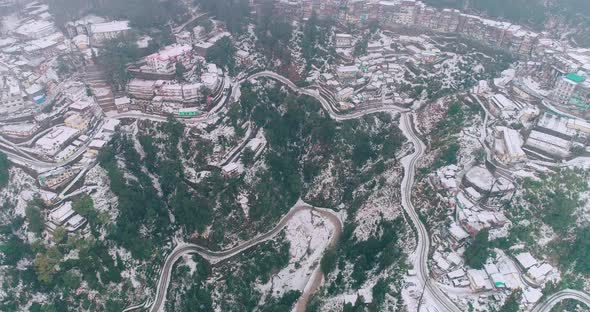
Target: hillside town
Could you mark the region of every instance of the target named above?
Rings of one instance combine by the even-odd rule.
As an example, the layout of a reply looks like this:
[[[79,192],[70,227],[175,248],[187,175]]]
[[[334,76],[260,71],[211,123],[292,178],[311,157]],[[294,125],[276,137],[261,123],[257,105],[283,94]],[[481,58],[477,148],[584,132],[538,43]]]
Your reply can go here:
[[[6,183],[0,179],[1,222],[0,241],[0,281],[26,289],[16,298],[4,286],[0,293],[0,310],[36,311],[54,301],[65,272],[79,280],[60,300],[72,303],[73,311],[123,310],[178,311],[185,302],[206,302],[206,311],[236,311],[230,303],[245,294],[241,288],[256,289],[256,299],[240,311],[266,311],[264,305],[298,311],[548,311],[556,305],[568,311],[583,311],[590,303],[586,239],[581,236],[589,221],[588,186],[590,163],[590,50],[554,32],[453,8],[439,8],[417,0],[295,1],[245,1],[247,15],[240,31],[234,31],[232,18],[216,13],[206,1],[170,1],[183,8],[184,18],[146,27],[129,14],[127,18],[81,7],[79,16],[62,20],[55,12],[56,1],[0,0],[0,57],[0,168],[6,158]],[[89,282],[87,273],[72,263],[95,257],[102,268]],[[9,264],[10,244],[18,240],[31,251]],[[141,253],[122,239],[147,240]],[[372,251],[390,236],[375,256],[355,255],[361,250]],[[28,288],[22,272],[33,272],[34,290]],[[259,273],[257,255],[269,263],[268,272]],[[392,264],[384,265],[387,249],[397,249]],[[146,213],[129,212],[143,201]],[[229,278],[248,280],[236,287]],[[385,157],[387,140],[395,142]],[[53,265],[50,250],[60,255]],[[517,310],[499,310],[513,303]],[[285,256],[284,263],[268,255]],[[268,219],[254,215],[266,210]],[[100,244],[85,248],[83,241]],[[377,290],[388,282],[384,295]],[[196,219],[204,225],[186,225]]]

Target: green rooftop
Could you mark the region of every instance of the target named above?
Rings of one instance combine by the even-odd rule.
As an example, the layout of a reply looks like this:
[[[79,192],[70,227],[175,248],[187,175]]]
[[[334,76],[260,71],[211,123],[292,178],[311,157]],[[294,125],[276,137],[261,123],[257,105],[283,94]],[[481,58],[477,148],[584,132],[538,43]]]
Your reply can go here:
[[[581,82],[585,81],[585,78],[581,76],[574,73],[571,73],[566,75],[566,78],[577,83],[581,83]]]
[[[498,281],[496,282],[495,283],[495,287],[497,288],[502,287],[506,287],[506,284],[504,282]]]

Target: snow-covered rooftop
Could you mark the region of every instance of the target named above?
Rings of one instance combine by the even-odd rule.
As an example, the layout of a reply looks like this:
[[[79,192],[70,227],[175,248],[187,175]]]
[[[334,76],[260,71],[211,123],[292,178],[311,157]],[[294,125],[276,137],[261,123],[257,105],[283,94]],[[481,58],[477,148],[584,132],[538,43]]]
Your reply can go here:
[[[524,267],[525,269],[529,269],[531,267],[536,265],[537,264],[537,260],[528,252],[527,252],[516,255],[516,258],[520,265]]]
[[[109,22],[93,24],[91,26],[91,33],[94,34],[100,33],[119,32],[126,31],[130,29],[129,25],[129,21],[113,21]]]

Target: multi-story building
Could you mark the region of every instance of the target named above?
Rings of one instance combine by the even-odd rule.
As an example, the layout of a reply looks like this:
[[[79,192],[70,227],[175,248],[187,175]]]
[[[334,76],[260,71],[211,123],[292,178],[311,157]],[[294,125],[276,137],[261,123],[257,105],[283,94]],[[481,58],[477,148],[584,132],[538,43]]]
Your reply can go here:
[[[351,0],[347,1],[331,0],[303,0],[299,1],[289,0],[281,0],[276,8],[279,13],[287,16],[296,18],[300,15],[308,19],[314,11],[320,19],[325,18],[337,19],[342,23],[362,24],[369,21],[379,21],[385,26],[400,25],[416,25],[424,28],[441,32],[456,32],[475,40],[525,56],[529,56],[536,46],[539,35],[533,32],[526,30],[521,26],[508,23],[485,19],[478,16],[463,14],[457,9],[446,9],[440,10],[430,7],[419,1],[411,0]]]
[[[62,167],[55,170],[45,173],[41,174],[38,179],[41,186],[51,189],[55,189],[67,182],[73,179],[74,176],[79,173],[81,169],[79,168],[66,167]]]
[[[163,100],[168,101],[183,101],[183,93],[182,86],[181,84],[173,83],[162,83],[156,90],[156,96],[160,96]]]
[[[63,227],[69,232],[75,232],[82,228],[86,223],[86,219],[78,214],[73,210],[71,202],[67,202],[59,207],[54,209],[50,212],[48,216],[48,220],[46,224],[49,231],[52,232],[58,227]]]
[[[85,131],[89,128],[89,124],[90,124],[88,119],[81,115],[76,113],[71,115],[66,118],[65,117],[64,123],[65,125],[71,128],[77,129],[81,131]]]
[[[93,24],[90,26],[90,30],[89,35],[94,43],[101,43],[105,41],[117,38],[126,34],[130,31],[129,21],[112,21],[110,22]]]
[[[347,3],[347,10],[343,11],[345,14],[345,18],[347,23],[358,24],[365,24],[369,19],[369,11],[367,1],[363,0],[352,0]]]
[[[188,68],[192,60],[192,46],[188,45],[181,45],[175,44],[166,47],[160,51],[156,53],[150,55],[146,57],[147,63],[151,70],[155,72],[167,73],[175,71],[175,66],[177,62],[181,62],[184,66]]]
[[[68,22],[65,26],[68,37],[72,38],[78,35],[86,35],[88,36],[91,32],[91,25],[96,24],[107,22],[104,18],[92,15],[90,15],[85,17],[74,22]]]
[[[40,151],[46,155],[51,157],[55,155],[64,147],[76,138],[79,134],[79,130],[65,126],[59,126],[35,142],[35,147]]]
[[[434,29],[438,31],[445,32],[456,32],[459,24],[460,14],[459,10],[445,9],[440,13],[437,25]]]
[[[387,25],[397,24],[396,21],[395,16],[397,12],[396,12],[398,8],[397,3],[393,1],[380,1],[379,4],[379,20],[382,24]]]
[[[519,55],[529,56],[533,50],[534,47],[538,41],[538,39],[539,35],[535,33],[527,31],[523,34],[522,40],[519,47],[516,51]]]
[[[552,94],[552,99],[559,104],[564,105],[568,103],[574,94],[577,86],[581,83],[585,81],[584,77],[581,76],[574,73],[570,73],[557,81],[556,86]]]
[[[359,71],[358,67],[355,65],[351,65],[353,66],[341,66],[337,68],[337,75],[339,80],[344,81],[350,81],[355,79],[357,74]]]
[[[45,20],[35,20],[37,21],[32,21],[22,25],[16,29],[15,33],[20,36],[29,39],[39,39],[50,35],[54,33],[56,29],[53,23]]]
[[[27,105],[23,98],[20,87],[17,80],[11,77],[7,76],[0,76],[0,114],[9,114],[17,112],[21,110],[27,106]]]
[[[352,35],[348,34],[336,34],[335,37],[336,48],[346,48],[351,47],[353,42],[353,38]]]
[[[290,0],[281,0],[276,3],[276,10],[280,12],[283,16],[290,17],[298,19],[303,17],[303,11],[302,2],[298,1]]]
[[[203,87],[204,86],[200,83],[194,83],[190,84],[186,84],[182,86],[182,92],[183,100],[188,102],[197,101],[202,97],[202,93],[201,91]]]
[[[418,7],[416,20],[416,24],[420,27],[427,28],[431,28],[431,23],[432,25],[433,21],[437,16],[437,12],[434,8],[428,7],[423,4],[419,6]]]
[[[526,160],[526,155],[522,148],[523,143],[518,132],[519,131],[505,127],[496,127],[495,151],[495,155],[502,163],[510,164],[521,161]]]
[[[399,3],[399,7],[394,16],[395,20],[398,24],[405,25],[412,25],[416,22],[417,12],[417,6],[415,0],[403,0]]]
[[[156,81],[150,80],[132,79],[128,84],[128,93],[134,98],[138,99],[151,100],[155,95],[155,89]]]
[[[569,100],[569,104],[573,106],[577,109],[584,112],[590,111],[590,81],[584,81],[577,85],[573,95]]]
[[[0,134],[20,139],[25,138],[29,138],[33,136],[40,128],[37,123],[31,122],[33,123],[19,123],[0,125]]]

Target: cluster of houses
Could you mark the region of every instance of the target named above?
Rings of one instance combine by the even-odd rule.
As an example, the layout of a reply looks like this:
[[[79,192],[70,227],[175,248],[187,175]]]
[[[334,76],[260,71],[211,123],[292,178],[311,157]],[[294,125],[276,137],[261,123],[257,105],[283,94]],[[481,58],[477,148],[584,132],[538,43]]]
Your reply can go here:
[[[509,221],[499,208],[502,201],[511,195],[514,190],[514,184],[507,179],[500,176],[495,176],[486,168],[482,166],[475,166],[466,171],[459,182],[460,168],[455,165],[449,165],[438,170],[430,176],[429,182],[436,189],[443,190],[450,195],[449,206],[455,209],[453,219],[442,238],[442,245],[454,250],[462,248],[471,236],[472,238],[483,229],[500,229]]]
[[[528,68],[534,72],[533,79],[545,86],[552,89],[551,94],[540,94],[536,88],[531,88],[521,81],[515,81],[512,89],[524,89],[524,93],[529,93],[536,97],[550,95],[547,99],[577,114],[590,118],[590,82],[586,81],[590,70],[590,54],[587,49],[570,47],[558,40],[551,38],[551,34],[547,32],[537,33],[522,26],[503,21],[497,21],[463,13],[454,9],[437,9],[415,0],[386,1],[376,0],[360,0],[346,3],[346,10],[342,9],[341,3],[337,1],[326,1],[301,0],[297,1],[278,1],[275,13],[291,18],[302,19],[309,18],[314,13],[320,18],[328,18],[340,21],[342,25],[349,24],[366,25],[377,20],[384,29],[405,27],[420,28],[437,32],[458,34],[471,39],[479,41],[489,46],[502,49],[530,60]],[[336,49],[342,49],[354,44],[355,40],[350,34],[336,34]],[[436,58],[436,52],[407,47],[426,61]],[[258,11],[258,3],[254,3],[254,9]]]
[[[68,201],[53,209],[49,212],[47,218],[46,227],[49,233],[53,233],[57,227],[64,227],[66,231],[70,233],[79,232],[83,232],[87,230],[85,227],[87,220],[86,218],[81,216],[73,210],[71,201]]]
[[[73,22],[68,22],[65,26],[68,37],[70,38],[79,46],[99,45],[105,41],[123,36],[130,32],[131,29],[129,25],[129,21],[124,20],[120,21],[108,21],[102,17],[90,15]]]
[[[373,21],[379,21],[383,27],[404,27],[423,28],[439,32],[457,33],[473,39],[481,41],[491,46],[503,48],[509,51],[523,55],[529,55],[538,43],[540,34],[529,30],[522,26],[506,22],[501,22],[463,13],[458,10],[448,9],[438,9],[428,6],[421,1],[411,0],[392,1],[370,0],[360,0],[347,3],[347,10],[342,10],[340,2],[336,1],[324,1],[301,0],[297,1],[279,1],[276,7],[277,13],[294,18],[308,18],[315,13],[320,18],[332,18],[342,22],[342,24],[367,24]],[[255,5],[256,11],[259,6]]]
[[[573,157],[576,149],[585,151],[590,133],[590,123],[580,118],[572,116],[570,117],[548,111],[541,114],[538,107],[516,99],[511,99],[502,94],[489,95],[488,101],[491,113],[506,122],[509,126],[496,126],[494,130],[493,143],[493,151],[495,159],[509,167],[515,165],[522,164],[528,159],[548,161],[553,161],[567,159]],[[517,131],[514,125],[522,125]]]
[[[500,199],[510,197],[515,187],[509,180],[494,176],[489,170],[482,166],[474,166],[461,175],[459,167],[451,165],[440,169],[430,176],[429,180],[433,187],[444,190],[450,195],[449,206],[454,210],[452,219],[445,229],[432,237],[437,246],[432,257],[433,267],[433,273],[438,279],[458,288],[469,288],[476,292],[486,292],[493,291],[499,294],[517,289],[523,290],[524,303],[533,305],[543,296],[541,290],[544,283],[557,277],[558,273],[550,264],[537,261],[529,252],[510,251],[511,256],[499,251],[496,256],[488,260],[483,269],[466,268],[462,256],[465,251],[466,245],[476,234],[485,229],[498,233],[502,233],[509,222],[500,207]]]
[[[144,111],[159,113],[178,113],[182,108],[193,107],[200,109],[205,109],[219,97],[224,88],[224,72],[214,64],[207,64],[201,57],[194,55],[191,46],[179,46],[175,45],[155,54],[146,57],[148,63],[141,68],[152,70],[157,73],[163,73],[158,70],[165,71],[179,62],[189,65],[186,77],[180,81],[173,76],[154,76],[150,77],[143,71],[128,83],[128,94],[135,104]]]
[[[128,67],[128,71],[133,78],[128,84],[128,92],[132,105],[144,111],[154,113],[172,113],[181,116],[193,116],[211,108],[211,104],[218,102],[221,98],[226,85],[223,70],[214,64],[205,62],[207,54],[217,41],[230,36],[228,32],[214,31],[207,32],[202,26],[197,26],[191,31],[181,31],[175,34],[176,43],[165,47],[153,54]]]
[[[380,39],[368,42],[365,55],[353,58],[353,49],[354,37],[349,34],[340,33],[335,35],[335,43],[336,51],[344,62],[340,65],[332,67],[329,71],[321,74],[317,79],[317,83],[323,95],[334,103],[334,107],[345,110],[366,106],[396,103],[398,105],[407,105],[411,103],[412,99],[400,93],[399,85],[404,79],[407,69],[406,64],[411,63],[416,65],[433,63],[441,57],[441,51],[425,36],[393,36],[382,34]]]

